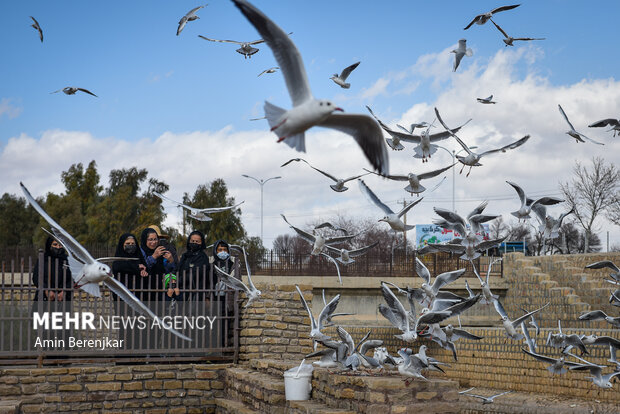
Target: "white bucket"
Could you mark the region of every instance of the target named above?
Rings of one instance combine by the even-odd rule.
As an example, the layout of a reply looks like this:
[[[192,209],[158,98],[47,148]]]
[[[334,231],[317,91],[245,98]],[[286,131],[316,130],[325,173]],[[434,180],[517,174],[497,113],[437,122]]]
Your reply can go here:
[[[312,386],[311,382],[312,376],[312,372],[304,372],[302,371],[296,376],[295,372],[284,372],[285,398],[286,400],[295,401],[308,400],[310,397]]]

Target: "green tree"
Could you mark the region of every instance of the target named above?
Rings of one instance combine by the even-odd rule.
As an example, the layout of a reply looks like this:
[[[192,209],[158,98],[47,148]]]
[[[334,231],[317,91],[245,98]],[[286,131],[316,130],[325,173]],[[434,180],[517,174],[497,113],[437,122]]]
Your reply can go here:
[[[200,230],[205,234],[207,246],[219,239],[223,239],[231,243],[238,243],[243,241],[246,237],[246,233],[241,220],[241,209],[233,209],[222,212],[211,214],[212,220],[206,222],[193,219],[185,214],[184,219],[184,229],[186,226],[186,233],[196,230]],[[219,178],[213,181],[209,184],[199,185],[192,197],[186,193],[183,198],[183,203],[198,208],[222,207],[227,206],[234,205],[235,201],[234,197],[229,196],[225,181]]]
[[[31,245],[33,241],[33,235],[39,222],[39,216],[36,212],[27,202],[25,198],[5,193],[0,199],[0,246]]]

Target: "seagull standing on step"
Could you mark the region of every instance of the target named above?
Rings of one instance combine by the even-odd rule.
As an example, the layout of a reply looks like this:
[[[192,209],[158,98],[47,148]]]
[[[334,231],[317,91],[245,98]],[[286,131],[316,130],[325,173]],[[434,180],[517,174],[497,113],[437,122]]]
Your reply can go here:
[[[460,39],[458,42],[458,48],[453,50],[449,53],[455,53],[455,59],[453,67],[453,72],[457,72],[456,71],[463,57],[465,56],[472,57],[473,53],[472,49],[466,47],[466,39]]]
[[[347,89],[351,88],[350,87],[350,83],[346,83],[346,80],[353,70],[356,69],[360,62],[356,62],[343,70],[342,71],[340,75],[336,73],[329,78],[332,80],[338,85],[342,88]]]
[[[80,288],[91,295],[101,298],[100,285],[101,281],[108,289],[117,295],[135,311],[152,319],[175,335],[190,342],[191,339],[171,328],[170,324],[163,323],[159,318],[124,285],[113,277],[112,271],[108,265],[101,262],[105,260],[128,260],[123,258],[106,258],[97,260],[78,242],[46,213],[33,197],[24,185],[20,183],[24,195],[33,208],[47,221],[56,240],[60,242],[68,253],[68,263],[75,283],[74,289]]]
[[[578,143],[580,142],[585,143],[584,139],[599,145],[606,145],[603,143],[601,143],[590,138],[576,131],[574,127],[568,118],[562,107],[558,103],[558,107],[560,112],[568,124],[570,128],[570,130],[566,132],[566,134],[574,138],[575,138]]]
[[[358,179],[360,189],[364,195],[366,195],[369,200],[383,211],[386,215],[378,221],[382,221],[388,223],[394,232],[405,232],[414,228],[414,225],[406,225],[401,218],[404,215],[412,208],[424,199],[423,197],[407,205],[397,213],[393,211],[379,199],[365,183],[362,179]]]
[[[473,19],[464,29],[465,30],[469,29],[474,23],[478,25],[484,25],[487,21],[491,20],[492,16],[496,13],[513,9],[521,5],[517,4],[515,5],[511,5],[498,7],[488,12],[475,16]]]
[[[286,110],[265,101],[265,113],[271,129],[278,137],[278,142],[284,142],[298,151],[305,152],[305,131],[314,126],[320,126],[335,129],[350,135],[354,138],[375,170],[385,174],[389,174],[389,164],[387,150],[383,141],[382,130],[373,118],[363,114],[336,114],[335,111],[344,111],[328,100],[315,99],[310,89],[303,60],[297,48],[290,38],[280,27],[254,6],[245,0],[232,0],[237,7],[257,30],[271,49],[284,77],[294,107]]]

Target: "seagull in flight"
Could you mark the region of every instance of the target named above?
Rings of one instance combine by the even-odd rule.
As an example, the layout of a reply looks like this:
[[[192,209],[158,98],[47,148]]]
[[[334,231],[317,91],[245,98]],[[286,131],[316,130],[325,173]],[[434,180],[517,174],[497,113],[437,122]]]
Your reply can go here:
[[[511,212],[511,216],[512,215],[520,220],[525,220],[530,218],[530,211],[535,210],[538,205],[548,206],[557,204],[563,202],[564,200],[559,198],[553,197],[542,197],[535,200],[530,199],[526,197],[524,190],[518,185],[514,182],[506,181],[509,185],[513,187],[517,193],[521,202],[521,205],[518,211]]]
[[[456,71],[463,57],[465,56],[472,57],[473,53],[472,49],[466,47],[466,39],[460,39],[458,42],[458,48],[453,50],[449,53],[455,53],[455,59],[453,67],[453,72],[457,72]]]
[[[228,287],[235,290],[239,290],[245,293],[247,297],[247,301],[243,308],[249,307],[252,302],[257,299],[262,293],[253,283],[251,276],[250,266],[249,265],[246,252],[244,247],[236,245],[230,245],[230,249],[235,249],[242,252],[244,257],[246,272],[247,270],[248,286],[241,280],[228,273],[216,266],[213,267],[219,272],[219,279]]]
[[[608,268],[613,271],[609,274],[613,281],[609,281],[613,284],[620,284],[620,269],[612,261],[606,260],[602,260],[604,261],[599,261],[585,266],[586,269],[599,269]]]
[[[512,392],[513,391],[507,391],[487,397],[469,393],[469,391],[473,390],[475,388],[470,388],[470,389],[463,391],[459,392],[459,394],[465,395],[476,398],[481,399],[482,404],[491,404],[493,403],[495,398],[505,395]]]
[[[568,124],[570,128],[571,129],[565,133],[574,138],[575,138],[578,143],[581,142],[585,143],[586,142],[582,139],[584,138],[596,144],[600,145],[604,145],[604,143],[601,143],[590,138],[576,131],[574,127],[569,120],[561,105],[557,104],[560,112]]]
[[[470,168],[466,176],[469,176],[472,166],[481,166],[479,160],[484,156],[493,154],[499,152],[506,152],[507,150],[514,149],[522,145],[529,140],[530,136],[529,134],[520,139],[512,143],[497,149],[489,150],[479,154],[472,152],[470,148],[454,133],[448,127],[441,118],[436,107],[435,112],[438,120],[446,130],[450,132],[450,133],[467,153],[467,156],[456,155],[456,157],[463,165],[460,171],[462,174],[463,169],[467,164]]]
[[[38,22],[34,17],[30,16],[34,23],[30,26],[32,27],[38,31],[39,35],[40,41],[43,42],[43,33],[41,28]]]
[[[197,36],[203,39],[214,42],[227,43],[231,43],[236,44],[241,46],[235,52],[242,54],[246,59],[249,58],[260,50],[260,49],[252,47],[254,45],[259,44],[264,42],[265,40],[261,39],[253,41],[247,42],[243,42],[231,40],[222,40],[209,38],[201,35]]]
[[[358,175],[343,179],[337,178],[330,174],[312,166],[312,165],[305,160],[301,158],[294,158],[285,163],[280,167],[283,167],[295,161],[303,161],[313,169],[334,181],[336,184],[329,185],[331,189],[337,192],[343,192],[349,189],[344,184],[347,182],[354,180],[366,175],[370,174],[372,172],[368,172],[364,174]]]
[[[350,87],[350,83],[346,83],[346,80],[353,70],[356,69],[360,62],[356,62],[343,70],[342,71],[340,75],[336,73],[329,78],[332,80],[338,85],[342,88],[347,89],[351,88]]]
[[[237,208],[237,207],[245,202],[243,201],[235,205],[231,206],[212,208],[195,208],[173,200],[157,192],[153,192],[153,194],[163,200],[169,201],[174,204],[187,210],[189,217],[193,218],[200,221],[210,221],[213,219],[207,214],[217,213]]]
[[[187,24],[187,22],[192,21],[199,19],[199,17],[194,13],[208,5],[206,3],[205,5],[196,7],[191,10],[185,15],[180,19],[176,35],[179,36],[179,35]]]
[[[449,166],[435,170],[420,174],[410,173],[406,175],[387,175],[375,174],[394,181],[408,181],[409,184],[403,189],[411,194],[416,194],[418,195],[426,190],[426,187],[420,184],[420,181],[423,180],[435,177],[452,168],[455,164],[448,165]]]
[[[484,98],[477,98],[477,100],[479,103],[486,104],[496,104],[496,101],[492,101],[493,97],[493,95],[488,96],[490,97]]]
[[[587,126],[591,128],[594,127],[602,127],[609,126],[612,128],[606,132],[614,131],[613,137],[614,136],[615,138],[616,134],[620,134],[620,119],[607,118],[593,123]]]
[[[118,296],[134,310],[155,320],[158,324],[184,340],[191,341],[188,337],[171,328],[169,324],[164,323],[124,285],[113,277],[112,269],[102,261],[123,260],[128,259],[112,257],[97,259],[93,258],[91,254],[52,218],[48,215],[32,196],[26,187],[20,182],[23,193],[30,204],[49,224],[54,238],[64,246],[68,254],[68,261],[74,282],[74,289],[81,289],[96,297],[101,297],[99,283],[103,282],[105,286]]]
[[[431,125],[424,121],[423,122],[410,124],[410,128],[408,129],[401,125],[397,124],[397,127],[401,129],[403,131],[409,134],[413,134],[414,130],[417,128],[426,128],[430,126]]]
[[[505,47],[510,46],[514,46],[513,43],[515,41],[526,41],[541,40],[545,40],[545,38],[514,38],[510,36],[508,36],[506,32],[497,24],[491,19],[491,21],[499,31],[503,34],[504,38],[505,39],[502,39],[505,44]]]
[[[305,131],[314,126],[320,126],[335,129],[350,135],[354,138],[375,170],[385,174],[389,174],[389,162],[380,127],[372,117],[360,114],[335,114],[334,111],[344,111],[328,100],[316,99],[312,94],[300,52],[285,32],[258,9],[245,0],[232,0],[235,4],[261,35],[271,49],[282,72],[294,107],[287,111],[266,101],[264,109],[271,129],[278,137],[278,142],[283,141],[298,151],[305,152]]]
[[[513,9],[521,5],[519,4],[515,4],[517,5],[502,6],[485,13],[477,15],[473,19],[464,29],[465,30],[469,29],[474,23],[480,25],[484,25],[487,21],[491,20],[492,16],[496,13]]]
[[[51,94],[56,93],[61,91],[67,95],[72,95],[76,94],[76,92],[80,91],[91,95],[96,97],[98,96],[88,90],[83,88],[73,87],[66,87],[62,89],[60,89],[50,93]]]
[[[397,213],[394,212],[378,198],[364,182],[363,180],[359,179],[358,182],[362,193],[366,195],[371,202],[384,211],[385,215],[382,219],[378,220],[388,223],[394,232],[405,232],[414,228],[415,228],[415,225],[407,225],[400,219],[404,215],[412,208],[424,199],[423,197],[407,205]]]
[[[259,77],[264,74],[269,73],[269,74],[274,73],[280,68],[278,67],[272,67],[268,69],[262,71],[258,76]]]

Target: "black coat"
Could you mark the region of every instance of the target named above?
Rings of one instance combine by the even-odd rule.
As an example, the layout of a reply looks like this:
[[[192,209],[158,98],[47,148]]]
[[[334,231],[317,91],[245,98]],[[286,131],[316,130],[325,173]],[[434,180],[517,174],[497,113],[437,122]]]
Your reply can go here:
[[[115,253],[115,257],[124,257],[138,259],[136,260],[126,260],[114,261],[112,264],[112,271],[116,279],[122,283],[140,299],[142,300],[144,295],[140,292],[134,291],[142,286],[145,290],[149,288],[149,280],[141,277],[139,264],[145,265],[144,259],[140,251],[138,240],[132,233],[126,233],[121,235]],[[136,241],[136,251],[132,254],[126,253],[123,246],[128,237],[133,237]],[[117,295],[113,294],[114,300],[118,299]]]
[[[210,267],[209,258],[205,251],[205,241],[204,234],[199,231],[194,231],[189,235],[187,243],[187,250],[182,256],[179,262],[177,273],[180,289],[185,295],[185,300],[191,298],[204,297],[204,294],[196,295],[200,292],[187,292],[193,290],[203,290],[212,288],[210,277]],[[189,240],[192,235],[199,235],[201,239],[201,248],[197,251],[191,251]]]
[[[46,239],[45,247],[42,280],[42,286],[43,290],[53,290],[57,292],[65,288],[64,301],[71,301],[73,291],[68,289],[72,289],[73,285],[72,274],[68,266],[67,254],[64,250],[56,256],[52,251],[51,245],[54,240],[51,236]],[[32,270],[32,284],[38,288],[40,286],[39,263],[38,257]],[[34,301],[39,301],[39,288],[34,295]],[[42,300],[46,301],[49,299],[43,294]]]

